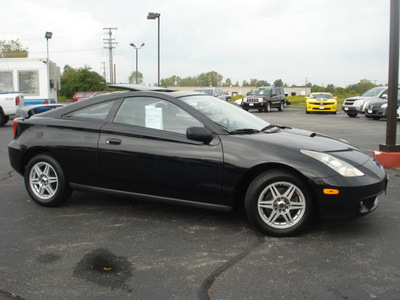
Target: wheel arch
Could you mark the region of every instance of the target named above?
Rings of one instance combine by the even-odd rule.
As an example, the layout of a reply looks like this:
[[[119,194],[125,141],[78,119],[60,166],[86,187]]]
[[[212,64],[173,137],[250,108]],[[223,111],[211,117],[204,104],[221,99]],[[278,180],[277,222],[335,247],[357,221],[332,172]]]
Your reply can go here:
[[[309,182],[309,178],[302,173],[296,169],[288,165],[279,163],[264,163],[255,166],[248,170],[242,178],[238,184],[235,191],[234,206],[236,208],[243,207],[245,199],[246,192],[249,187],[251,183],[257,176],[266,171],[271,170],[275,170],[277,169],[286,171],[292,174],[298,178],[304,183],[308,190],[312,198],[313,203],[315,207],[319,204],[315,200],[316,198]]]
[[[60,162],[60,161],[57,155],[52,151],[46,148],[37,148],[29,150],[25,153],[24,154],[22,158],[22,162],[20,166],[20,174],[24,174],[26,168],[28,164],[31,159],[38,155],[46,155],[50,156],[56,160],[61,166],[64,169]]]

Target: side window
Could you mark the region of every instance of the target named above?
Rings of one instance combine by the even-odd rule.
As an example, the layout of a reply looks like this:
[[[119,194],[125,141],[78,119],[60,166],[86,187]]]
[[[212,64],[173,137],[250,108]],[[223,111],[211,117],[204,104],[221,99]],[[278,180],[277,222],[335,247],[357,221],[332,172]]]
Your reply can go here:
[[[107,117],[115,102],[116,101],[106,101],[108,102],[103,102],[79,109],[68,114],[63,116],[63,117],[72,118],[80,118],[98,120],[105,120]]]
[[[155,129],[178,133],[185,134],[188,127],[202,127],[203,124],[179,107],[172,103],[158,98],[146,97],[133,97],[131,98],[126,98],[120,107],[114,119],[114,123],[118,123]]]

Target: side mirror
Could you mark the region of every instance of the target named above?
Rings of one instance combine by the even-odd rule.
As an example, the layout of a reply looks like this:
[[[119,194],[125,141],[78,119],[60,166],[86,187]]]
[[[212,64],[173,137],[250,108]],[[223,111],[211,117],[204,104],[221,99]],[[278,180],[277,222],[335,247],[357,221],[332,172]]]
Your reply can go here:
[[[186,131],[186,137],[191,140],[203,142],[205,144],[209,144],[213,139],[213,135],[209,130],[204,127],[188,127]]]
[[[388,99],[388,95],[387,94],[383,94],[381,97],[381,98],[386,99]]]

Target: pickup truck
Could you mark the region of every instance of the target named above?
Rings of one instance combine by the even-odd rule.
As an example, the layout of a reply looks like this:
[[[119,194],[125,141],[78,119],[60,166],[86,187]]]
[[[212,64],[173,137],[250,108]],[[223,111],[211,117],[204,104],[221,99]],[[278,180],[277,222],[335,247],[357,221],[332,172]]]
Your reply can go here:
[[[4,126],[9,120],[10,116],[14,116],[17,109],[19,107],[24,105],[24,97],[22,93],[16,92],[1,92],[0,95],[0,126]]]

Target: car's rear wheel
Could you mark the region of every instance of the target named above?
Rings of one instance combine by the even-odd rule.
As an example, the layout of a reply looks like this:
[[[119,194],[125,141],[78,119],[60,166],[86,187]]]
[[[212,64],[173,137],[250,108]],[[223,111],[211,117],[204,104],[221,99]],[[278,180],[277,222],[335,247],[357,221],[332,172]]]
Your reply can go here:
[[[0,109],[0,126],[4,126],[9,120],[9,116],[6,116],[3,112],[1,108]]]
[[[24,174],[26,188],[30,196],[37,204],[48,207],[59,206],[69,199],[72,192],[66,180],[63,170],[57,161],[52,157],[48,155],[37,155],[29,161]]]
[[[246,212],[250,222],[254,226],[260,231],[271,236],[289,236],[297,234],[304,229],[311,219],[312,211],[312,201],[310,192],[303,181],[291,173],[284,170],[277,169],[268,171],[261,174],[254,179],[247,190],[245,201]]]
[[[279,111],[283,111],[285,106],[284,101],[282,101],[281,100],[280,105],[278,109]]]

